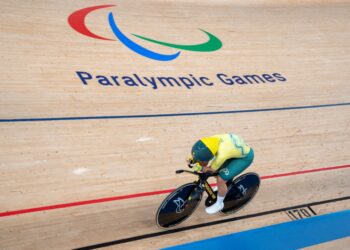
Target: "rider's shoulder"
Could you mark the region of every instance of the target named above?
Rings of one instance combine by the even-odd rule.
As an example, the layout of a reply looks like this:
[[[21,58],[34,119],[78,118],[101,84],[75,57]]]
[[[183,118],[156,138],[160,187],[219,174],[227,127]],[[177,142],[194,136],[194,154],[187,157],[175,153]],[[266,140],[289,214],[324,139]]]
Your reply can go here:
[[[237,134],[231,133],[227,133],[223,134],[219,134],[211,136],[211,137],[218,138],[221,142],[226,139],[230,139],[229,138],[238,136]]]

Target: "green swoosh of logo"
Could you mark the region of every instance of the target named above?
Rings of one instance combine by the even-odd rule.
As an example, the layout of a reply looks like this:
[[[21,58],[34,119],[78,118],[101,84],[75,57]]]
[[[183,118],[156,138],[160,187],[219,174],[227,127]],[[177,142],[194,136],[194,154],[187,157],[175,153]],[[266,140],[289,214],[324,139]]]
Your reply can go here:
[[[209,39],[207,42],[200,44],[191,45],[187,45],[173,44],[155,40],[153,39],[134,34],[133,35],[141,39],[151,42],[169,47],[185,50],[191,51],[208,52],[215,51],[221,48],[222,46],[222,42],[215,36],[204,30],[200,29],[202,31],[208,35]]]

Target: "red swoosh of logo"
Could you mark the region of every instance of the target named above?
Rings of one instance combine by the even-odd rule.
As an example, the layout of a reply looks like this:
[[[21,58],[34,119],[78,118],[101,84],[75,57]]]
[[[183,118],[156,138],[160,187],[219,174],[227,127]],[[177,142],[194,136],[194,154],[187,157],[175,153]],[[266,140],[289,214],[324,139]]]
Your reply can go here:
[[[78,32],[87,36],[97,39],[115,41],[112,39],[110,39],[99,36],[93,33],[86,27],[85,23],[85,19],[88,14],[93,11],[97,9],[105,8],[114,6],[116,5],[101,5],[99,6],[95,6],[82,9],[75,12],[71,14],[68,18],[68,22],[71,27]]]

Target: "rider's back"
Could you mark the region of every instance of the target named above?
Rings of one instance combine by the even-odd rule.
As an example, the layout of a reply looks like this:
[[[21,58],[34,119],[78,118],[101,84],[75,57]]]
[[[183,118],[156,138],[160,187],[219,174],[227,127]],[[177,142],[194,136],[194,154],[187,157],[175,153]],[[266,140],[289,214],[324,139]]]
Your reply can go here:
[[[215,169],[215,170],[219,169],[222,165],[227,159],[236,158],[243,158],[247,156],[250,151],[250,147],[246,144],[242,138],[237,135],[230,133],[228,134],[215,135],[211,137],[218,138],[220,141],[218,151],[215,158],[211,163],[211,168]]]

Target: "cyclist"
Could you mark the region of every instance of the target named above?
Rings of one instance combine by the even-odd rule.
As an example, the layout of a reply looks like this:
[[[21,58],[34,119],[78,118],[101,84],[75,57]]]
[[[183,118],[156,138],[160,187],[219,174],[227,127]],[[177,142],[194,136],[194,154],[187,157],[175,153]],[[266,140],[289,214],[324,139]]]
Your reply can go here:
[[[209,214],[213,214],[218,212],[223,209],[224,205],[223,201],[227,192],[226,182],[232,179],[250,166],[254,158],[254,150],[246,144],[242,138],[234,134],[230,133],[228,134],[216,135],[200,139],[194,144],[191,151],[192,155],[187,159],[188,165],[196,171],[201,171],[205,172],[209,171],[214,172],[218,170],[217,182],[218,192],[217,201],[213,205],[206,208],[206,212]]]

